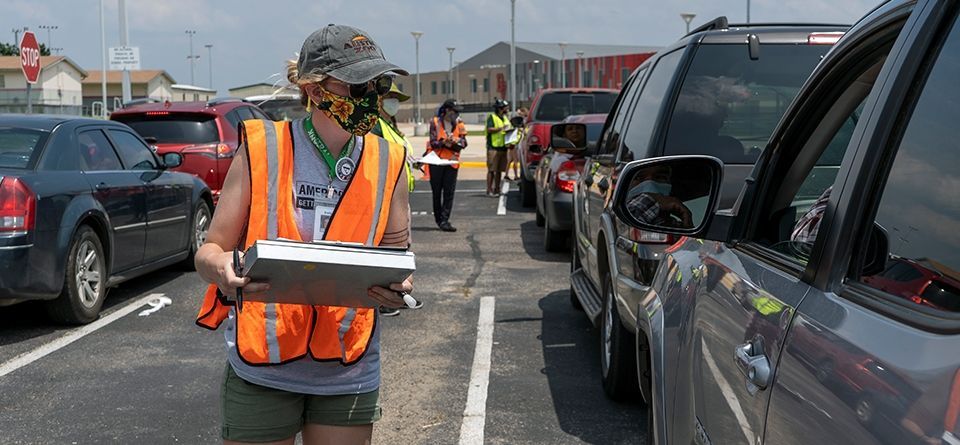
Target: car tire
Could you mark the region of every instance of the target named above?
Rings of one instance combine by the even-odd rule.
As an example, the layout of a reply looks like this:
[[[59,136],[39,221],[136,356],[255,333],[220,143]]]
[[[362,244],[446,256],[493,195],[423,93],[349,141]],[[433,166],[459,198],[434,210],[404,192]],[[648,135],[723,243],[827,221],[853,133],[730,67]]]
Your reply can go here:
[[[538,206],[535,211],[536,215],[536,226],[539,227],[544,227],[545,223],[545,218],[543,214],[540,210]]]
[[[545,221],[544,225],[545,229],[544,238],[544,249],[548,252],[562,252],[564,249],[567,236],[567,232],[554,230],[550,228],[549,219],[548,221],[545,216]]]
[[[74,235],[67,252],[67,258],[64,276],[64,285],[59,298],[46,302],[45,308],[50,318],[60,323],[75,324],[86,324],[97,319],[108,290],[107,285],[108,276],[105,257],[100,239],[93,229],[87,226],[80,226]]]
[[[212,213],[209,204],[202,199],[194,211],[189,236],[189,254],[182,264],[185,269],[191,270],[195,270],[195,264],[194,262],[196,253],[206,240],[207,233],[212,219]]]
[[[630,333],[622,326],[613,296],[613,284],[609,271],[604,277],[603,286],[603,306],[601,314],[600,329],[601,376],[604,391],[608,398],[617,401],[623,401],[633,398],[639,391],[633,346]]]
[[[535,205],[535,186],[533,182],[526,180],[523,173],[521,173],[521,177],[519,186],[520,190],[521,203],[522,207],[527,208],[531,207]]]
[[[583,311],[583,307],[575,291],[573,284],[573,274],[581,267],[576,246],[576,239],[571,239],[571,260],[570,277],[571,283],[569,291],[570,295],[570,301],[573,308],[579,311]]]

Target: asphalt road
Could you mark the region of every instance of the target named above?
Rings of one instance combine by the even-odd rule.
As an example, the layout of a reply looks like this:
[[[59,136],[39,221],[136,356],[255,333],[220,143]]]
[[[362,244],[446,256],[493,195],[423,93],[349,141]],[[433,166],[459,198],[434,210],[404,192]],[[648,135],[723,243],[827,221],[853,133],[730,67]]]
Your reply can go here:
[[[477,339],[481,297],[492,297],[494,306],[491,360],[483,426],[484,444],[639,443],[646,412],[640,404],[617,404],[605,399],[600,385],[597,331],[569,302],[569,255],[546,253],[542,247],[543,230],[535,226],[533,211],[521,208],[515,190],[506,199],[506,215],[497,215],[499,200],[484,196],[482,181],[461,180],[451,221],[460,230],[455,233],[439,232],[433,221],[428,187],[420,180],[412,197],[414,249],[418,262],[414,295],[426,303],[421,310],[404,310],[400,316],[381,319],[383,350],[382,403],[385,417],[375,426],[373,443],[456,444],[460,436]],[[162,293],[174,303],[148,316],[137,316],[143,306],[61,347],[53,348],[78,335],[78,329],[49,324],[38,305],[28,303],[0,309],[0,370],[16,356],[36,359],[0,377],[0,444],[219,443],[219,386],[225,363],[222,334],[199,328],[193,323],[204,286],[195,273],[169,268],[126,283],[110,292],[101,320],[151,294]]]

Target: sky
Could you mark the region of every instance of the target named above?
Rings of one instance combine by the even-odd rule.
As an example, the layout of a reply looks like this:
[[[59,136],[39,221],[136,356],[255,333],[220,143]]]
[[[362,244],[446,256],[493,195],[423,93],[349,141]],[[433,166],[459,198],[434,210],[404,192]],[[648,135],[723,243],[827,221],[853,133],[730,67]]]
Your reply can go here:
[[[388,59],[414,74],[416,63],[415,43],[410,31],[420,31],[420,72],[447,70],[449,63],[448,47],[455,47],[454,60],[465,60],[497,42],[510,40],[510,0],[324,0],[312,1],[272,0],[267,1],[231,0],[126,0],[130,46],[140,47],[141,69],[165,69],[178,83],[191,84],[190,45],[186,30],[194,30],[193,51],[197,58],[193,72],[195,85],[208,87],[212,60],[213,87],[225,96],[228,88],[262,82],[275,83],[284,69],[284,61],[295,57],[306,36],[329,23],[346,24],[365,30],[381,47]],[[664,46],[681,37],[686,27],[679,13],[696,13],[691,28],[724,14],[733,23],[745,23],[748,0],[516,0],[515,29],[517,42],[556,42]],[[42,44],[48,42],[87,70],[99,70],[101,58],[99,0],[3,0],[0,17],[0,42],[13,42],[13,28],[30,27]],[[881,0],[753,0],[749,2],[751,23],[781,22],[854,23]],[[107,47],[120,46],[118,0],[103,0]],[[39,25],[58,27],[49,33]],[[207,44],[213,45],[209,59]]]

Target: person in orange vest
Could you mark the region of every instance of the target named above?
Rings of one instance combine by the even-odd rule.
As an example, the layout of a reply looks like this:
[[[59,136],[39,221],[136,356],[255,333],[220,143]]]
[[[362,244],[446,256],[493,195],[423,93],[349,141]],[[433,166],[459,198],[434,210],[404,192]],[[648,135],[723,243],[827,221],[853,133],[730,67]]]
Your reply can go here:
[[[197,252],[195,262],[199,274],[209,285],[197,317],[197,325],[210,329],[224,328],[227,362],[221,386],[222,438],[228,444],[263,442],[292,444],[300,432],[304,443],[370,444],[373,423],[381,417],[379,394],[381,366],[377,309],[299,305],[248,301],[238,304],[231,299],[240,288],[245,294],[270,292],[270,285],[239,278],[234,272],[233,249],[245,249],[257,240],[285,238],[296,241],[330,240],[384,246],[409,247],[410,231],[409,194],[403,174],[406,155],[404,147],[368,133],[376,123],[382,98],[390,89],[393,76],[408,73],[385,60],[381,49],[368,34],[351,26],[329,25],[311,34],[303,44],[298,61],[288,61],[288,80],[299,88],[308,116],[290,123],[248,119],[241,124],[241,144],[224,183],[222,194],[205,242]],[[368,296],[383,306],[399,307],[412,289],[412,277],[398,283],[367,289]]]
[[[448,99],[441,105],[436,115],[431,121],[427,153],[433,151],[442,159],[459,161],[460,152],[467,146],[467,132],[463,123],[459,116],[462,109],[456,100]],[[457,229],[450,224],[449,219],[451,214],[456,186],[459,164],[452,165],[429,165],[429,171],[433,202],[433,210],[436,223],[441,230],[454,233]]]

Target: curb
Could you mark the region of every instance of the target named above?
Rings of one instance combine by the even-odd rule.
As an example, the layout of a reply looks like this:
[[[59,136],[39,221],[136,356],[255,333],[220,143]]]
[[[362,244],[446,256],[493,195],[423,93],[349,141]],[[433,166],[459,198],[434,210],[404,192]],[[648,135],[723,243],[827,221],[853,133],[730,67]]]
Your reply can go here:
[[[483,161],[461,161],[460,164],[461,167],[472,168],[486,168],[487,164]]]

